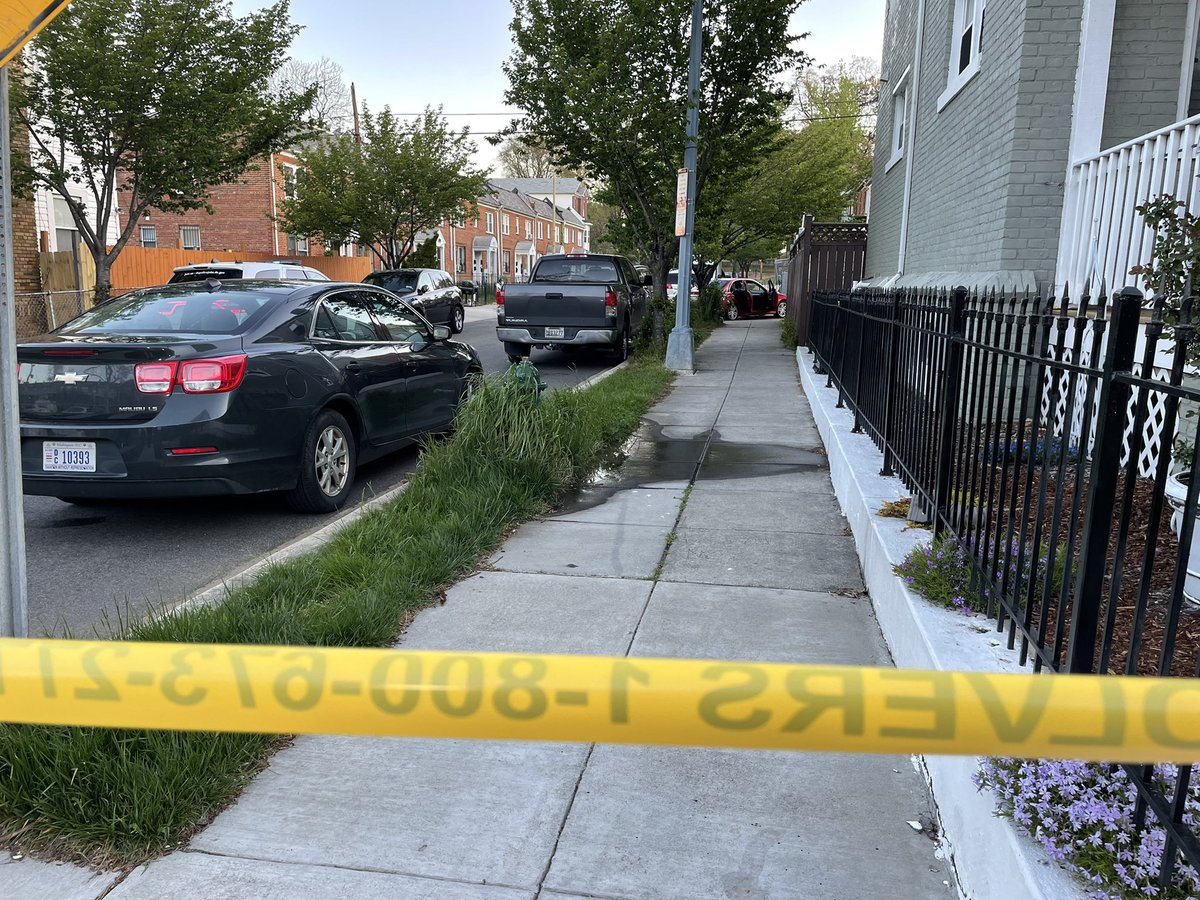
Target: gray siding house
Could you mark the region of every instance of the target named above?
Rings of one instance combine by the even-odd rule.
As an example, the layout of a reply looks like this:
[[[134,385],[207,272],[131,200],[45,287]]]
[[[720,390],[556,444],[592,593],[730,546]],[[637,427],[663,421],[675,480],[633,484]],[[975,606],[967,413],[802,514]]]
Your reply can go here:
[[[1170,192],[1200,209],[1200,66],[1196,62],[1200,20],[1200,0],[888,0],[865,278],[872,284],[1044,287],[1104,278],[1111,288],[1136,283],[1128,268],[1148,259],[1152,237],[1133,208],[1147,198]]]

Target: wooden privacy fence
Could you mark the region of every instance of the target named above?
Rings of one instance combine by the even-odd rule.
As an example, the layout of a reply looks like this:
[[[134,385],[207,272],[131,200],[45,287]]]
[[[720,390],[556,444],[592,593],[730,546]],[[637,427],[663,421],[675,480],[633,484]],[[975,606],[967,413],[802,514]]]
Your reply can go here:
[[[118,257],[111,270],[111,281],[113,289],[126,289],[163,284],[169,279],[174,268],[188,264],[218,262],[265,262],[286,257],[266,253],[203,250],[197,251],[161,248],[126,247]],[[370,257],[320,256],[298,257],[299,263],[320,271],[335,281],[359,282],[372,270]]]
[[[802,346],[808,343],[814,291],[829,291],[846,290],[863,277],[868,225],[859,223],[814,223],[812,216],[805,216],[801,230],[792,243],[788,268],[788,315],[794,326],[798,344]]]

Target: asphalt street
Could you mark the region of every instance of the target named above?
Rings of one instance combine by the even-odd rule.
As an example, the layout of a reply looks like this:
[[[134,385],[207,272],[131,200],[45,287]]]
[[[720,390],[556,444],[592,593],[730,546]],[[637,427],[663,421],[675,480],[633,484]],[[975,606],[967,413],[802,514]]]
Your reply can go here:
[[[79,507],[48,497],[25,496],[30,633],[88,637],[107,634],[121,619],[140,618],[153,608],[172,605],[180,598],[235,573],[277,547],[320,528],[346,512],[319,517],[293,512],[279,495],[258,495],[246,497],[128,502],[100,507]],[[535,350],[532,360],[550,389],[572,386],[611,365],[604,357]],[[359,469],[356,504],[405,480],[416,465],[417,450],[410,448]],[[502,372],[509,364],[495,335],[493,307],[469,308],[467,325],[458,339],[475,346],[487,372]]]

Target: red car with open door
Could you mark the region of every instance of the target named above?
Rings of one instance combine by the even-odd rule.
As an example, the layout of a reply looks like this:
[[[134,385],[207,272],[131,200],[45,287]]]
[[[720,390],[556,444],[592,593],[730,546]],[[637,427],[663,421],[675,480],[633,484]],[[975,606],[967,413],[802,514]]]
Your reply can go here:
[[[722,309],[726,319],[731,320],[742,318],[773,316],[782,318],[786,315],[787,296],[772,286],[768,287],[753,279],[743,278],[718,279],[723,291]]]

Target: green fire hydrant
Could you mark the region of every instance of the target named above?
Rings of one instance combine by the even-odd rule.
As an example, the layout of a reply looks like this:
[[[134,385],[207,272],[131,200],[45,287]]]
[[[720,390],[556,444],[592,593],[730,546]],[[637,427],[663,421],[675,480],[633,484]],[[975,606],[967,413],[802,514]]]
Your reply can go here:
[[[527,357],[512,367],[511,372],[514,382],[520,390],[528,392],[533,395],[535,403],[540,403],[540,396],[547,386],[540,378],[539,373]]]

